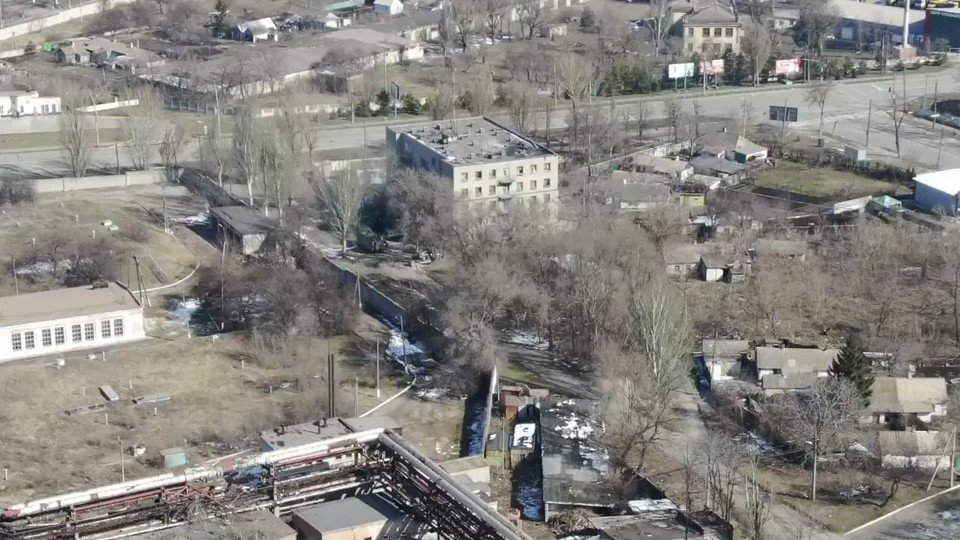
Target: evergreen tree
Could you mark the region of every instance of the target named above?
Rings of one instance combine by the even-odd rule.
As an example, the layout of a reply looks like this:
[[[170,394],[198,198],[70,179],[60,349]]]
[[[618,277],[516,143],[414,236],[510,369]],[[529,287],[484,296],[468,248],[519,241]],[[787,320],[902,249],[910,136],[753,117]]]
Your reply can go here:
[[[846,340],[830,369],[830,375],[847,380],[856,386],[867,405],[872,393],[872,386],[874,379],[869,359],[865,356],[862,342],[857,335],[850,335]]]
[[[217,0],[215,5],[214,26],[214,33],[218,35],[225,30],[225,22],[228,12],[228,6],[226,0]]]

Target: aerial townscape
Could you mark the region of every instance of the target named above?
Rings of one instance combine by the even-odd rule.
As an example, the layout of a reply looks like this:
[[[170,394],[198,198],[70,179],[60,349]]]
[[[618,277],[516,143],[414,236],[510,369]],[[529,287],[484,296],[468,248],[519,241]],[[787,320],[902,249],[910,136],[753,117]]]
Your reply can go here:
[[[0,540],[956,540],[960,533],[960,0],[0,0]]]

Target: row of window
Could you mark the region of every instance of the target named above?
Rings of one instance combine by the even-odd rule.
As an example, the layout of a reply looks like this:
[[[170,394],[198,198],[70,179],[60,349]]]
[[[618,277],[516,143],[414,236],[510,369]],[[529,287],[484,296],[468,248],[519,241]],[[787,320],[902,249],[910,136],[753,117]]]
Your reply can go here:
[[[534,174],[538,172],[538,164],[529,164],[526,168],[530,174]],[[497,169],[490,169],[487,174],[487,179],[497,179]],[[482,170],[478,170],[474,172],[474,180],[481,180],[485,178]],[[516,176],[523,176],[525,173],[525,166],[521,165],[516,167]],[[469,173],[463,171],[460,175],[460,180],[465,181],[469,180]],[[544,163],[543,170],[547,172],[551,171],[551,163]],[[509,173],[508,169],[504,169],[504,174],[508,175]]]
[[[470,209],[482,209],[486,203],[488,209],[496,209],[500,205],[504,204],[505,201],[490,200],[485,203],[482,201],[468,203],[467,207]],[[539,205],[540,201],[536,195],[524,199],[520,199],[520,201],[528,202],[530,206],[534,207]],[[544,194],[542,201],[546,204],[550,203],[551,199],[551,194]]]
[[[74,324],[70,327],[71,333],[71,343],[78,343],[96,340],[97,326],[93,321],[81,324]],[[37,331],[30,330],[22,332],[11,333],[11,343],[13,351],[29,350],[37,348]],[[41,329],[39,334],[42,347],[50,347],[56,345],[62,345],[66,343],[66,326]],[[123,319],[118,318],[113,320],[107,319],[99,321],[99,330],[101,339],[109,339],[113,337],[120,337],[124,335],[124,326]]]
[[[524,191],[524,182],[514,182],[514,192],[520,192]],[[479,197],[483,196],[483,186],[478,186],[474,188],[474,196]],[[490,185],[488,188],[488,195],[493,196],[497,194],[497,185]],[[537,180],[531,180],[529,183],[529,190],[538,190],[538,184]],[[469,196],[469,188],[462,188],[460,191],[460,195],[463,199]],[[551,188],[551,178],[546,178],[543,182],[543,188]]]
[[[705,27],[701,29],[701,37],[711,37],[733,37],[734,33],[734,29],[731,27],[721,28],[715,27],[713,28]],[[696,29],[691,27],[687,29],[687,34],[689,37],[693,37]]]
[[[718,56],[727,50],[732,50],[732,46],[728,44],[716,43],[705,43],[703,46],[702,51],[707,52],[712,52],[716,56]],[[694,44],[689,42],[686,46],[687,52],[694,52]]]

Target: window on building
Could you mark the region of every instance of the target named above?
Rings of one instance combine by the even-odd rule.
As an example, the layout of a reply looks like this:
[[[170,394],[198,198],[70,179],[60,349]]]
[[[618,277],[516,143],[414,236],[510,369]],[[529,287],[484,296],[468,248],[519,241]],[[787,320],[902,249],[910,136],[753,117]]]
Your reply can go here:
[[[689,37],[693,37],[694,35],[694,28],[688,28],[687,30],[687,34]]]
[[[49,347],[53,345],[52,338],[52,329],[41,329],[41,342],[44,347]]]
[[[21,333],[11,333],[11,343],[13,351],[18,351],[22,350],[22,337]]]
[[[495,195],[496,193],[496,186],[494,185],[490,185],[488,189],[488,194],[491,195]]]
[[[543,187],[546,188],[550,188],[551,186],[551,179],[549,178],[545,178],[543,182]]]
[[[524,173],[524,167],[522,166],[518,166],[517,169],[517,174],[518,176],[522,176]]]
[[[72,327],[72,342],[77,343],[82,341],[82,326],[79,324],[73,324]]]
[[[423,168],[427,168],[428,167],[428,163],[426,159],[427,158],[421,158],[420,161],[421,161],[421,165]]]
[[[524,182],[517,182],[516,185],[516,191],[523,191],[524,186],[523,183]]]
[[[496,209],[497,205],[497,201],[493,200],[492,200],[488,202],[488,208],[491,209]]]
[[[468,181],[468,173],[464,172],[460,174],[460,180],[463,181]]]
[[[723,29],[721,28],[714,28],[713,32],[713,36],[716,37],[721,37]]]
[[[90,322],[84,324],[84,341],[91,341],[95,339],[95,327],[94,323]]]
[[[102,320],[101,323],[101,337],[107,339],[111,337],[111,320]]]
[[[537,188],[537,181],[535,180],[531,180],[530,183],[530,189],[532,190],[536,190]]]
[[[733,37],[733,28],[726,28],[725,31],[725,37]]]
[[[549,172],[550,170],[551,172],[551,162],[550,164],[549,162],[544,164],[544,170]]]
[[[54,339],[56,345],[63,345],[65,342],[65,327],[58,327],[54,329]]]
[[[113,330],[114,336],[119,337],[124,335],[124,322],[122,318],[118,318],[113,320]]]
[[[538,198],[537,196],[533,196],[531,199],[531,206],[537,206],[538,202]]]
[[[714,54],[718,54],[721,53],[722,48],[722,44],[718,43],[713,43],[712,46],[712,50]]]
[[[530,172],[532,173],[536,173],[537,171],[537,165],[535,164],[531,164],[530,167]]]
[[[702,31],[702,36],[705,37],[709,37],[710,35],[710,28],[703,28]]]
[[[496,169],[491,169],[488,174],[489,178],[494,179],[497,177],[497,173]]]
[[[468,189],[464,188],[460,190],[460,195],[462,198],[466,198],[468,195]]]
[[[483,174],[482,171],[478,170],[476,171],[475,172],[475,178],[476,180],[480,180],[483,178]]]
[[[544,197],[544,201],[545,203],[549,203],[551,199],[551,195],[549,194],[545,194]]]
[[[36,345],[35,342],[35,335],[34,331],[25,331],[24,334],[24,345],[26,349],[34,349]]]
[[[479,187],[479,186],[475,188],[475,196],[482,196],[482,187]]]

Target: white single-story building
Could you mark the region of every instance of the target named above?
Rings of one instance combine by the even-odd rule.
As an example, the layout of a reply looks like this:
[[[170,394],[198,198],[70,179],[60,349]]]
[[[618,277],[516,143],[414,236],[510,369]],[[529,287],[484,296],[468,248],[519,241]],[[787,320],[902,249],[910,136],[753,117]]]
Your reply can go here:
[[[934,418],[946,415],[947,410],[946,405],[948,398],[946,382],[943,377],[876,377],[873,383],[870,401],[867,409],[871,422],[879,424],[892,424],[907,427],[915,425],[919,422],[926,423],[931,422]]]
[[[142,306],[130,292],[115,283],[105,282],[86,286],[32,293],[0,298],[0,363],[17,359],[109,346],[145,338],[145,332]]]
[[[23,116],[53,114],[62,112],[60,97],[41,97],[37,91],[16,91],[0,91],[0,117],[5,116]]]
[[[263,18],[258,20],[243,22],[231,29],[231,38],[238,41],[256,42],[265,40],[278,41],[279,30],[274,22],[271,18]]]
[[[914,203],[919,207],[929,212],[937,214],[942,213],[949,216],[957,216],[960,211],[960,202],[957,197],[960,193],[960,169],[949,169],[915,175]]]
[[[378,14],[394,16],[400,14],[403,10],[403,3],[399,0],[375,0],[373,5],[374,7],[374,12]]]

